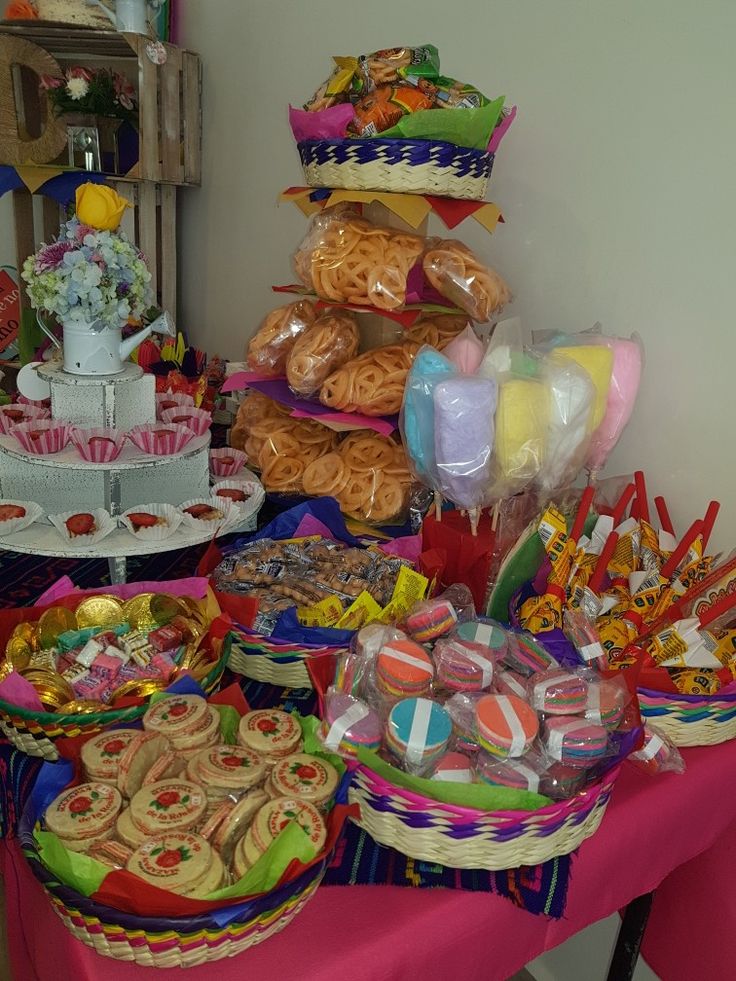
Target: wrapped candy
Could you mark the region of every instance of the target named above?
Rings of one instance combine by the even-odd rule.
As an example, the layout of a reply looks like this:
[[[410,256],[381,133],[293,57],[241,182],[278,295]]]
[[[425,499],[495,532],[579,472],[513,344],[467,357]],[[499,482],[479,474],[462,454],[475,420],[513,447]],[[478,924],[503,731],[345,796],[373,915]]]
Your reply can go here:
[[[546,356],[543,377],[548,391],[549,409],[543,467],[538,478],[540,488],[547,494],[569,483],[576,476],[584,461],[591,433],[596,403],[596,389],[588,373],[573,360],[555,351]]]
[[[644,730],[644,744],[629,756],[629,760],[638,768],[653,775],[664,772],[684,773],[685,769],[685,763],[678,749],[666,735],[655,727],[647,723]]]
[[[400,427],[403,441],[411,467],[419,480],[431,486],[436,486],[436,466],[433,397],[435,385],[444,378],[449,378],[453,372],[453,364],[431,347],[422,347],[417,355],[408,376],[400,418]]]

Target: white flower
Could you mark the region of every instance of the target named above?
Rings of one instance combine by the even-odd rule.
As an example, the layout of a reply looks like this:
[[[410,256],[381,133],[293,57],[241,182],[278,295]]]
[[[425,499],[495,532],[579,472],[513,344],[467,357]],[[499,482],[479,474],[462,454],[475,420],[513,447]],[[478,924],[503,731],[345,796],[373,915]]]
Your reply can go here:
[[[89,84],[86,79],[80,77],[76,77],[68,80],[66,87],[68,93],[71,98],[75,100],[79,100],[85,97],[89,90]]]

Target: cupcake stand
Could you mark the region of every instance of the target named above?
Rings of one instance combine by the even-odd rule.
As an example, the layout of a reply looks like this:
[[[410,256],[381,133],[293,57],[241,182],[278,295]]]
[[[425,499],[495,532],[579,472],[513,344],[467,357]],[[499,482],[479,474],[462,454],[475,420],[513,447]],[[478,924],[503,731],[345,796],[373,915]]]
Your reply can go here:
[[[85,462],[71,444],[57,454],[36,455],[25,452],[12,435],[0,436],[0,496],[5,499],[37,502],[47,514],[105,508],[114,518],[130,508],[153,503],[179,504],[192,499],[209,497],[209,454],[210,434],[192,439],[177,455],[153,456],[141,452],[129,440],[118,457],[109,463]],[[135,426],[156,422],[155,379],[128,361],[121,373],[105,376],[74,375],[64,371],[60,363],[53,362],[36,368],[40,381],[49,384],[52,417],[84,428],[113,427],[124,432]],[[117,529],[96,544],[78,547],[66,542],[52,525],[41,519],[25,529],[0,538],[0,548],[28,554],[75,558],[108,558],[112,583],[125,582],[127,557],[177,549],[203,543],[223,529],[223,524],[199,530],[182,523],[170,537],[155,541],[137,539],[124,528]],[[236,530],[229,524],[225,531]]]

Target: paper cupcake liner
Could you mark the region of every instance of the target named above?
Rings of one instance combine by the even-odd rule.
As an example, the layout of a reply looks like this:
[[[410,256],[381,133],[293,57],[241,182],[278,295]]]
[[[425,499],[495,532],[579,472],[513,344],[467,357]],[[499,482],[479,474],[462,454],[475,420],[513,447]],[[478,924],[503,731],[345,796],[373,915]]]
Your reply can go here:
[[[6,435],[9,434],[12,428],[24,422],[28,422],[37,419],[50,419],[50,409],[32,404],[23,404],[18,402],[0,406],[0,434]]]
[[[50,397],[40,400],[32,400],[21,394],[18,394],[17,403],[26,406],[33,406],[43,408],[48,408],[50,411],[51,401]]]
[[[89,509],[89,511],[70,511],[48,516],[49,520],[66,542],[73,547],[86,547],[94,545],[101,541],[115,530],[116,522],[105,509]],[[89,513],[94,516],[97,527],[97,531],[92,534],[73,536],[69,533],[65,523],[68,518],[81,513]]]
[[[243,451],[234,449],[227,447],[210,450],[209,463],[210,472],[213,477],[220,478],[232,477],[236,476],[240,477],[244,476],[242,472],[247,462],[247,456]]]
[[[193,430],[180,424],[155,423],[137,426],[128,432],[127,436],[135,446],[143,452],[150,455],[159,456],[173,455],[180,452],[195,436]]]
[[[225,480],[212,485],[212,497],[221,500],[227,501],[239,511],[251,513],[260,506],[265,496],[264,488],[258,480]],[[226,497],[220,498],[218,492],[223,489],[234,489],[244,491],[247,496],[244,501],[238,502]]]
[[[210,412],[191,406],[183,406],[171,409],[162,412],[161,418],[166,424],[173,423],[179,425],[183,425],[192,430],[196,436],[202,436],[209,430],[212,423],[212,416]]]
[[[125,434],[115,429],[100,427],[85,429],[75,427],[71,434],[71,441],[82,458],[88,462],[105,463],[110,462],[120,456],[125,440]]]
[[[194,400],[193,396],[183,393],[172,393],[157,393],[155,397],[156,401],[156,416],[159,421],[162,417],[162,413],[168,409],[185,406],[190,406],[194,407]]]
[[[14,505],[22,507],[26,509],[26,513],[23,517],[0,520],[0,538],[19,531],[29,526],[40,518],[43,514],[43,509],[37,502],[29,502],[6,499],[0,499],[0,506],[5,505]]]
[[[162,541],[172,536],[177,530],[183,519],[182,513],[170,504],[145,504],[127,509],[118,519],[121,526],[137,539],[144,541]],[[128,514],[136,512],[145,512],[167,519],[167,525],[158,525],[136,531],[129,519]]]
[[[240,509],[235,506],[233,502],[223,499],[211,497],[207,499],[203,497],[189,500],[179,506],[186,526],[199,531],[203,531],[207,528],[212,528],[213,534],[222,534],[224,528],[237,526],[241,520]],[[225,514],[222,519],[205,520],[196,518],[185,512],[186,508],[195,504],[206,504],[220,510]]]
[[[69,424],[48,419],[41,419],[22,423],[13,427],[10,431],[26,452],[36,455],[46,455],[60,452],[66,445],[70,439],[72,428]]]

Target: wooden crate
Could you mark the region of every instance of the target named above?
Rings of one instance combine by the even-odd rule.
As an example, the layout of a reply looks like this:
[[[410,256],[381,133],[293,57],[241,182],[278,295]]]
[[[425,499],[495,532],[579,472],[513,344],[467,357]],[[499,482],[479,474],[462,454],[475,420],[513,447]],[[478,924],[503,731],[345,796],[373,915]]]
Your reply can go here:
[[[152,286],[158,306],[170,312],[176,319],[177,293],[176,211],[176,188],[170,184],[123,180],[110,180],[115,190],[129,201],[133,207],[126,210],[120,229],[144,252],[152,278]],[[60,222],[64,220],[62,210],[52,199],[21,189],[13,192],[14,224],[17,269],[21,269],[26,257],[36,251],[42,242],[49,242],[58,235]],[[29,307],[27,294],[21,289],[21,309]],[[40,204],[34,208],[34,197],[40,198]]]
[[[113,66],[137,84],[139,103],[139,161],[127,177],[182,186],[201,184],[201,63],[198,55],[169,44],[164,45],[167,57],[163,65],[156,65],[147,55],[148,37],[89,28],[10,22],[0,22],[0,36],[7,35],[35,44],[53,57],[63,68],[72,65],[95,67]],[[21,105],[18,109],[22,129],[26,122]],[[0,144],[0,163],[15,164],[15,160],[3,159]]]

